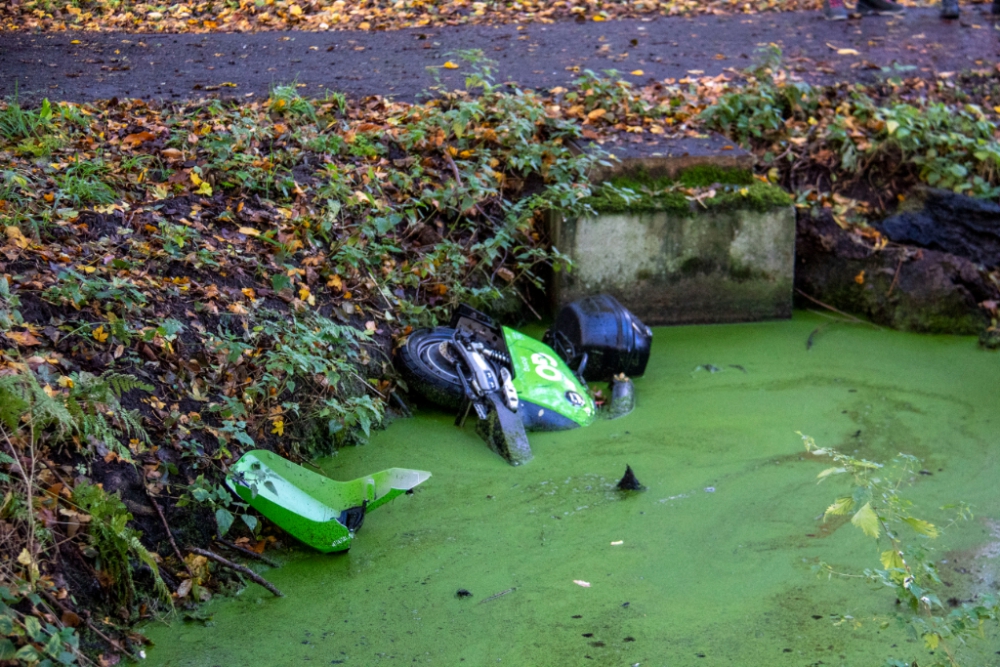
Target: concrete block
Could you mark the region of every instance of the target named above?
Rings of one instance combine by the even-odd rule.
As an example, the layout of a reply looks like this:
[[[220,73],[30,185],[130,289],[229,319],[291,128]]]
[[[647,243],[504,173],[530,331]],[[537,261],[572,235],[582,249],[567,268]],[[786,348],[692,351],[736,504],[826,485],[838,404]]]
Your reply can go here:
[[[556,214],[549,223],[553,245],[573,260],[573,270],[555,273],[553,295],[557,305],[587,295],[602,292],[611,294],[649,325],[738,322],[791,317],[792,307],[795,236],[795,212],[791,205],[765,210],[693,210],[689,213],[660,211],[656,212],[602,214],[592,218],[564,219]]]

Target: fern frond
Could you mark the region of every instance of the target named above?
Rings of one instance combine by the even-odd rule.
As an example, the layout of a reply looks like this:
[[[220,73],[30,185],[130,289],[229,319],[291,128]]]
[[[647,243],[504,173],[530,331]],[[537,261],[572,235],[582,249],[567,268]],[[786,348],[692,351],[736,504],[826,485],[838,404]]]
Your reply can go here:
[[[138,559],[149,567],[153,574],[154,585],[157,592],[165,601],[170,601],[171,595],[169,590],[160,575],[158,565],[151,554],[141,542],[135,534],[129,535],[129,545],[132,552]]]
[[[154,388],[150,385],[139,380],[132,375],[111,372],[107,372],[100,377],[100,380],[107,383],[112,393],[118,398],[130,391],[136,389],[140,389],[147,392],[152,392]]]

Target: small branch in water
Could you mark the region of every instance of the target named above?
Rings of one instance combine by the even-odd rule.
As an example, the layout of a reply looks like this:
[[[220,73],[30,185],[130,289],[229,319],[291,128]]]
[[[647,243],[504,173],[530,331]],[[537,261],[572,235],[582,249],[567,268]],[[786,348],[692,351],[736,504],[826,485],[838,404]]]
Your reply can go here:
[[[248,568],[242,565],[229,560],[211,551],[198,548],[190,547],[189,551],[215,561],[250,578],[253,582],[265,588],[277,597],[284,597],[283,593],[272,584],[265,579]]]
[[[856,317],[843,312],[838,309],[815,298],[806,293],[799,288],[795,288],[795,291],[804,297],[820,306],[840,315],[855,323],[868,324],[872,324],[872,326],[878,326],[871,323],[866,322]]]
[[[220,538],[215,541],[234,551],[236,551],[252,559],[261,561],[273,567],[279,567],[278,563],[267,557],[252,550]]]
[[[479,604],[483,604],[491,601],[501,597],[510,593],[516,591],[516,587],[512,587],[512,588],[502,591],[482,600]]]

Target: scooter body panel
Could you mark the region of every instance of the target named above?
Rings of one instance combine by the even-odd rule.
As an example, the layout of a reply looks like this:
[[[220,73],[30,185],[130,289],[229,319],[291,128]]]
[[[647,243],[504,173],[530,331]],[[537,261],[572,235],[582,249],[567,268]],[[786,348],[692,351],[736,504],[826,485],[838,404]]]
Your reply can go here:
[[[547,344],[504,326],[503,331],[515,371],[513,383],[522,404],[518,412],[531,411],[521,417],[529,430],[559,430],[566,427],[566,419],[578,426],[588,426],[596,417],[596,406],[585,386],[580,382],[562,359]],[[559,417],[547,418],[546,411],[555,413]]]

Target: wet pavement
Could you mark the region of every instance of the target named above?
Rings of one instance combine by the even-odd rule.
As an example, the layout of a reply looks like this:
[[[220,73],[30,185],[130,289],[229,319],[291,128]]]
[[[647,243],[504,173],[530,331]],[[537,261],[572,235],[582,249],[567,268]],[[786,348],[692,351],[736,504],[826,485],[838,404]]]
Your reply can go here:
[[[638,84],[742,70],[752,64],[756,49],[772,43],[782,48],[788,68],[810,82],[871,80],[880,75],[900,73],[945,78],[967,71],[994,72],[1000,47],[993,19],[977,8],[967,10],[960,21],[941,21],[935,9],[912,10],[902,18],[873,17],[833,23],[824,21],[818,12],[795,12],[686,18],[664,17],[620,21],[410,29],[387,32],[284,32],[191,34],[52,33],[46,34],[0,33],[0,95],[80,101],[120,97],[184,99],[216,94],[226,97],[264,96],[272,85],[294,83],[315,96],[331,89],[358,96],[380,94],[411,101],[439,79],[448,88],[460,87],[471,67],[454,53],[479,48],[487,58],[497,61],[496,80],[517,82],[521,87],[546,88],[567,84],[582,70],[616,69]],[[459,63],[459,69],[443,69],[447,60]]]

